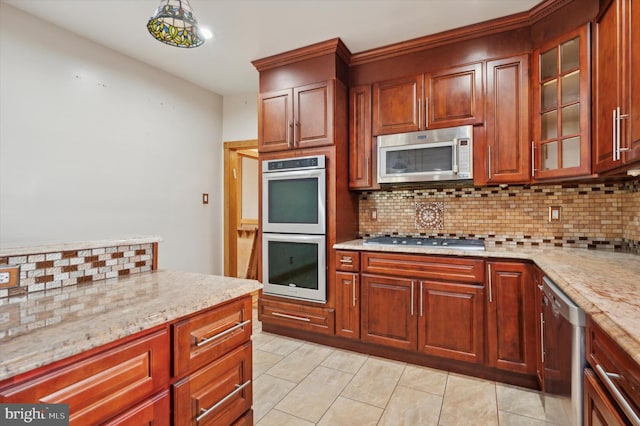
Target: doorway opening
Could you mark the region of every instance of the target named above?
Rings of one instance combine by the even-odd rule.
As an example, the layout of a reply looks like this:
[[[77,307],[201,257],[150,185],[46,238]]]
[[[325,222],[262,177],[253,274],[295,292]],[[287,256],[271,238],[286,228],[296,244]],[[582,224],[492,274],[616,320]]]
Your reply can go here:
[[[258,192],[259,188],[257,140],[224,142],[224,222],[225,226],[224,261],[224,276],[257,279],[258,235]]]

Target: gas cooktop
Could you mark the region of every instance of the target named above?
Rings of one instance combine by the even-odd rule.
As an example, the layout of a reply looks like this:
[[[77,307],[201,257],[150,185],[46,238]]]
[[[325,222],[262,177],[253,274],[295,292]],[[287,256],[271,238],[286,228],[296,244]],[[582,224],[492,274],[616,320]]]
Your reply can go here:
[[[374,237],[365,240],[364,245],[386,245],[409,246],[452,249],[469,250],[485,250],[484,241],[477,239],[463,239],[441,238],[404,237]]]

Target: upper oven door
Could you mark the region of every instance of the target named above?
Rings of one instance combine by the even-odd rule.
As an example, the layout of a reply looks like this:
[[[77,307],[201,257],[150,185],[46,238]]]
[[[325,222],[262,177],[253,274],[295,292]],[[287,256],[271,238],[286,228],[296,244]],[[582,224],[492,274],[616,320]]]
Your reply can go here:
[[[263,190],[262,199],[262,232],[317,234],[326,234],[326,169],[312,169],[310,170],[302,170],[262,173],[262,186]]]

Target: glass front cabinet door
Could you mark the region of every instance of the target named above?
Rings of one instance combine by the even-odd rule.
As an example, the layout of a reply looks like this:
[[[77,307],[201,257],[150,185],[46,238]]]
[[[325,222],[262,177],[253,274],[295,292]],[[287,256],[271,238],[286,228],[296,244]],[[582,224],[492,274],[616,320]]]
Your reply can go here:
[[[589,118],[590,110],[589,57],[588,52],[589,26],[584,26],[579,29],[547,43],[534,52],[533,61],[533,85],[534,101],[532,155],[532,178],[536,180],[584,176],[590,174],[591,169],[590,152],[590,131]]]

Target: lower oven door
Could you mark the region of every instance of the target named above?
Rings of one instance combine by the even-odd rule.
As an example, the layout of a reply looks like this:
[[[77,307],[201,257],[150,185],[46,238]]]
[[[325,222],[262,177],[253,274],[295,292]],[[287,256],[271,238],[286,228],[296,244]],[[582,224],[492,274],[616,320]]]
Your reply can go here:
[[[263,267],[263,292],[266,294],[306,300],[322,303],[326,303],[326,237],[322,235],[286,234],[263,233],[262,263]]]

